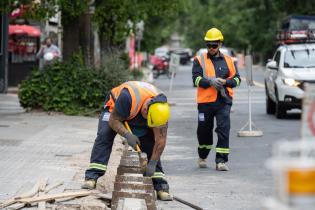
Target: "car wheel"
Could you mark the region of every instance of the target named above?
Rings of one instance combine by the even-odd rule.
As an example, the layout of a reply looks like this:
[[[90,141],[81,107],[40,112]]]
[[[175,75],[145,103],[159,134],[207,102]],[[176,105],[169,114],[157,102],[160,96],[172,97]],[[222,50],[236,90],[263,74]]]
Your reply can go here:
[[[275,114],[275,110],[276,106],[275,102],[270,98],[268,93],[266,83],[265,85],[266,101],[266,113],[269,114]]]
[[[281,102],[279,102],[278,98],[278,94],[275,96],[277,96],[277,100],[275,106],[275,114],[276,118],[281,119],[283,119],[286,115],[286,109],[285,105]]]
[[[266,96],[266,113],[269,114],[275,114],[276,109],[276,105],[274,101],[272,101],[270,97],[267,95]]]

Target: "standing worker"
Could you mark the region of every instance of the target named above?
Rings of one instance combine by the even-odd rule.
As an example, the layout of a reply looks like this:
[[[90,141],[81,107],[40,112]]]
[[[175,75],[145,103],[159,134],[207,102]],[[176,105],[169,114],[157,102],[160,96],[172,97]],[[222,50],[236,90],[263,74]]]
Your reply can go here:
[[[198,163],[200,168],[206,168],[207,166],[206,159],[213,145],[213,136],[214,118],[216,118],[216,127],[215,132],[217,133],[218,139],[216,147],[216,156],[215,160],[216,164],[216,170],[221,171],[228,171],[229,169],[227,165],[229,152],[230,112],[232,104],[233,92],[232,88],[239,86],[241,81],[238,71],[233,62],[232,58],[221,53],[219,49],[222,45],[224,39],[221,31],[216,28],[210,28],[207,32],[204,38],[207,48],[207,52],[195,57],[192,69],[192,76],[193,82],[197,89],[198,117],[198,122],[197,135],[199,144],[198,149],[199,158]]]
[[[146,167],[144,176],[152,177],[154,187],[160,200],[173,200],[169,193],[169,186],[165,178],[160,159],[160,157],[165,147],[167,134],[168,122],[170,115],[170,109],[165,95],[153,85],[145,82],[130,81],[122,84],[112,89],[106,99],[104,109],[100,117],[99,122],[97,136],[92,151],[89,168],[85,171],[85,181],[81,188],[88,189],[94,189],[98,178],[105,174],[108,162],[112,149],[114,139],[117,133],[126,138],[128,145],[135,149],[138,145],[142,151],[146,153],[149,161]],[[130,126],[132,133],[127,130],[123,125],[126,120]]]

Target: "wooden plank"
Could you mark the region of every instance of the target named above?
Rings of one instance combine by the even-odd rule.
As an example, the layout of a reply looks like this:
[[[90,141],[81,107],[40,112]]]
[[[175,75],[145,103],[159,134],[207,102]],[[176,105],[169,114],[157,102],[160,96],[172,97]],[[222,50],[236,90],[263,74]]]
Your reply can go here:
[[[78,191],[76,192],[69,192],[56,194],[48,195],[44,195],[40,197],[28,198],[17,200],[20,202],[26,203],[29,204],[44,201],[52,201],[56,199],[58,199],[70,197],[81,197],[94,194],[97,192],[89,191]]]
[[[45,195],[45,190],[48,180],[48,178],[44,178],[46,179],[42,179],[39,186],[39,191],[38,195],[39,197]],[[42,201],[38,203],[38,210],[45,210],[46,208],[46,202],[44,201]]]
[[[52,190],[64,184],[64,183],[65,182],[62,181],[58,182],[54,184],[52,184],[46,187],[45,192],[46,193],[47,193]]]
[[[28,198],[33,196],[37,194],[40,186],[40,180],[38,180],[32,188],[32,189],[20,195],[14,197],[10,199],[6,200],[2,202],[1,201],[0,208],[1,209],[2,209],[13,204],[17,203],[19,199]]]

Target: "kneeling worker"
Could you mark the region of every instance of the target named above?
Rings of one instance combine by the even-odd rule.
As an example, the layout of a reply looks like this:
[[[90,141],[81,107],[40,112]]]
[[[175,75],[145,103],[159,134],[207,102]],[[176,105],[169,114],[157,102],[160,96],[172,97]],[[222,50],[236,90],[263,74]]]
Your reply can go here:
[[[149,160],[144,175],[152,178],[154,187],[160,200],[173,200],[169,193],[169,186],[164,177],[165,176],[161,164],[160,157],[166,145],[167,129],[167,125],[170,115],[170,109],[165,95],[154,86],[148,83],[136,81],[128,81],[112,89],[105,102],[104,110],[100,116],[97,135],[92,151],[89,168],[85,171],[85,181],[81,188],[88,189],[94,189],[98,178],[105,174],[108,162],[112,149],[114,139],[117,133],[126,138],[129,145],[135,149],[138,144],[141,150],[147,154]],[[124,126],[124,121],[127,121],[131,128],[132,133],[127,130]]]

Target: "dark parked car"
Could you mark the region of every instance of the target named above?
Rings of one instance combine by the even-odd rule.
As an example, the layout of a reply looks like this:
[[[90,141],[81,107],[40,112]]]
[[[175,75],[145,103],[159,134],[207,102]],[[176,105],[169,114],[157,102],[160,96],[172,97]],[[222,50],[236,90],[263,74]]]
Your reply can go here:
[[[173,50],[169,53],[173,54],[172,53],[176,54],[180,56],[180,63],[181,65],[185,65],[190,62],[190,61],[192,54],[191,56],[191,51],[188,49],[175,49],[177,50]]]

